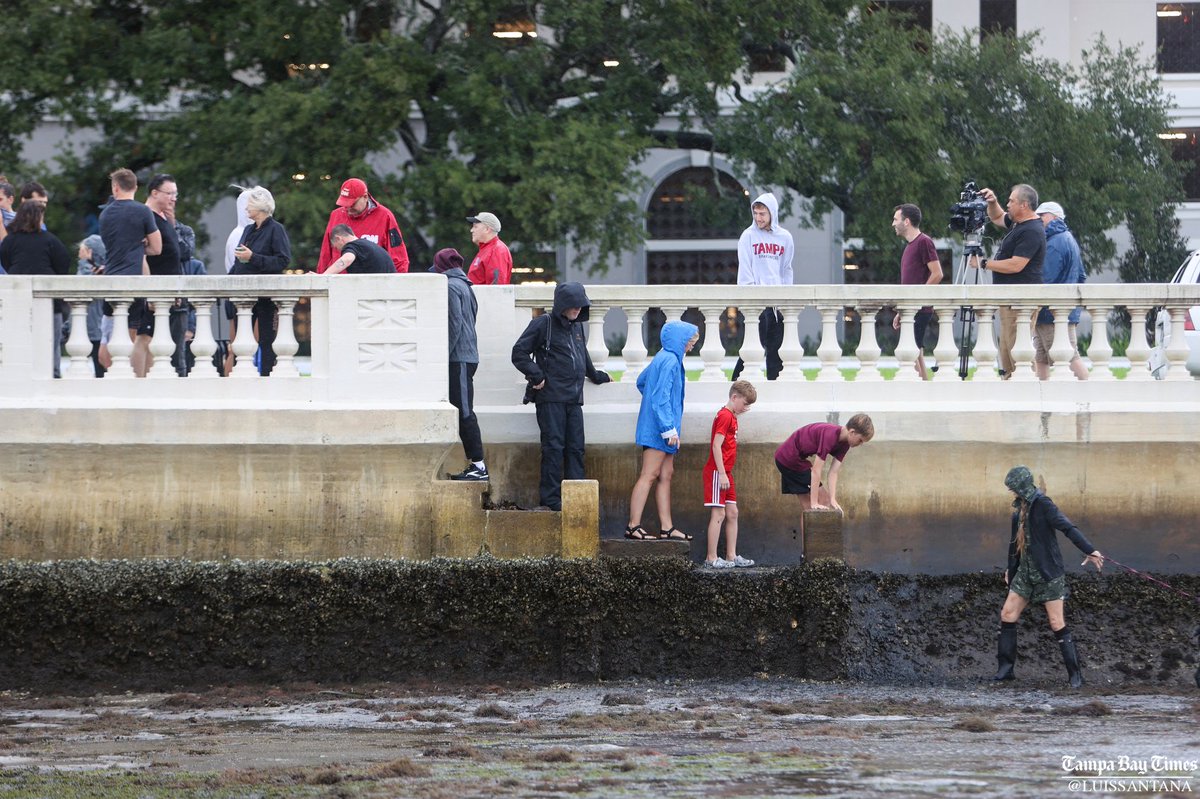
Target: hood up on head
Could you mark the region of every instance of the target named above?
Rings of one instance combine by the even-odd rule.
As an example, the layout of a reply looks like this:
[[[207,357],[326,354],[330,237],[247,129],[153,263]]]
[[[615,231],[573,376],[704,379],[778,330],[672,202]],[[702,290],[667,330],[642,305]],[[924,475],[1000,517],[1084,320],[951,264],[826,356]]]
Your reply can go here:
[[[685,354],[687,343],[699,332],[696,325],[679,320],[674,320],[666,323],[660,332],[660,339],[663,349],[682,359]]]
[[[770,214],[770,227],[772,230],[778,221],[778,201],[774,194],[770,192],[765,192],[758,197],[750,204],[753,211],[753,206],[760,203],[766,206]]]
[[[558,285],[555,290],[552,312],[554,317],[559,317],[567,309],[577,307],[582,308],[576,321],[587,322],[590,312],[590,303],[583,285],[577,282],[569,282]]]
[[[1012,467],[1007,474],[1004,481],[1007,488],[1015,493],[1022,499],[1031,503],[1039,493],[1035,485],[1031,471],[1023,465]]]

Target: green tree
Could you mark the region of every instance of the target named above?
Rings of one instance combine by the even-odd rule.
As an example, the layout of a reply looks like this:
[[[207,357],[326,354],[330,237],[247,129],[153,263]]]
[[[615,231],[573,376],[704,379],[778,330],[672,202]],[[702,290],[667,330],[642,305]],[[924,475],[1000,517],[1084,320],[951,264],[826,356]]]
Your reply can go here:
[[[186,218],[230,192],[229,183],[260,182],[273,190],[300,263],[311,264],[339,183],[350,174],[366,178],[374,194],[396,212],[417,265],[437,246],[471,247],[464,217],[473,210],[492,209],[505,221],[505,239],[532,250],[570,242],[591,248],[601,261],[638,241],[642,234],[637,165],[649,148],[676,135],[654,131],[664,114],[705,115],[717,108],[717,93],[746,68],[750,44],[777,42],[780,20],[825,32],[853,6],[853,0],[788,0],[768,6],[748,0],[524,3],[507,0],[237,0],[136,2],[132,0],[15,0],[0,33],[0,49],[23,53],[22,69],[0,73],[0,113],[7,121],[0,139],[0,163],[11,163],[21,139],[50,115],[100,132],[99,141],[62,155],[57,190],[77,216],[105,198],[107,172],[117,165],[175,174],[183,191],[180,214]],[[512,40],[491,36],[495,24],[536,20],[543,35]]]

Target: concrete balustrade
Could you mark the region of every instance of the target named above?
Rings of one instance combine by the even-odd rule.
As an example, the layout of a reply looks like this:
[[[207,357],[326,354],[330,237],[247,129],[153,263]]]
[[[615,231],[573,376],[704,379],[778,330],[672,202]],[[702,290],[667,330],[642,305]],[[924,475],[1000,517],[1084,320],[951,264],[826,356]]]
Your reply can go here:
[[[1190,532],[1200,508],[1189,473],[1200,434],[1200,387],[1185,370],[1184,308],[1200,303],[1200,289],[1188,285],[1094,285],[1049,287],[953,286],[590,286],[589,354],[618,381],[586,388],[587,476],[597,481],[600,532],[613,536],[622,529],[639,456],[632,440],[640,396],[634,382],[650,358],[645,320],[651,309],[701,320],[704,346],[685,360],[690,373],[674,490],[675,523],[702,537],[707,511],[700,506],[698,479],[713,415],[726,399],[731,358],[721,341],[722,318],[734,307],[745,317],[744,373],[759,389],[759,402],[741,421],[738,475],[744,554],[769,563],[795,562],[798,503],[780,495],[771,452],[798,426],[868,411],[876,421],[877,439],[849,457],[840,488],[845,556],[853,565],[902,571],[952,571],[993,566],[1006,536],[1004,471],[1022,461],[1047,480],[1050,494],[1115,557],[1150,568],[1200,569],[1200,546]],[[438,552],[476,552],[479,531],[432,530],[454,495],[481,506],[476,492],[449,490],[443,477],[462,467],[455,410],[448,404],[445,278],[418,273],[404,276],[325,276],[135,278],[0,278],[0,557],[241,557],[432,556]],[[553,286],[478,286],[480,360],[475,399],[487,449],[491,500],[536,506],[538,435],[533,406],[523,406],[524,380],[511,364],[511,345],[537,309],[552,306]],[[145,380],[133,377],[128,336],[112,341],[113,369],[101,380],[92,375],[84,316],[87,302],[101,295],[113,303],[117,331],[124,331],[133,298],[151,299],[161,335],[174,298],[189,298],[197,308],[196,369],[184,380],[169,367],[169,336],[151,342],[159,363]],[[1127,360],[1115,359],[1105,324],[1092,324],[1090,381],[1075,381],[1063,361],[1044,383],[1033,378],[1029,321],[1043,304],[1057,311],[1053,356],[1064,357],[1065,313],[1080,304],[1094,320],[1124,306],[1135,320]],[[259,297],[272,297],[280,317],[276,371],[264,379],[254,368],[250,309]],[[239,372],[221,379],[208,361],[216,347],[208,320],[216,303],[228,300],[237,307]],[[1144,312],[1158,305],[1171,311],[1168,379],[1154,382],[1146,368]],[[916,380],[913,317],[926,304],[938,310],[937,374],[931,382]],[[1017,374],[1003,383],[997,375],[994,315],[1002,305],[1018,309]],[[759,313],[769,305],[784,315],[783,374],[769,383],[757,332]],[[60,380],[52,379],[52,300],[67,300],[74,323]],[[976,311],[971,380],[959,380],[956,312],[966,304]],[[299,376],[291,313],[302,298],[310,308],[311,375]],[[884,357],[876,337],[895,307],[902,319],[895,357]],[[862,326],[858,348],[842,345],[847,318]],[[609,355],[604,330],[627,334],[619,353]],[[801,336],[821,338],[814,355],[803,356]]]

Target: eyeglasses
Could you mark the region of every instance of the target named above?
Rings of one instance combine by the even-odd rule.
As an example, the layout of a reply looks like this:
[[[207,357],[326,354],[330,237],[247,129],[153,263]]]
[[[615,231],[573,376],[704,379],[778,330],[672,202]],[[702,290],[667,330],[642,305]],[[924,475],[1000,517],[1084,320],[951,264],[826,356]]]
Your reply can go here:
[[[174,198],[178,198],[180,192],[176,191],[172,192],[167,192],[160,190],[155,190],[155,191],[168,197]]]

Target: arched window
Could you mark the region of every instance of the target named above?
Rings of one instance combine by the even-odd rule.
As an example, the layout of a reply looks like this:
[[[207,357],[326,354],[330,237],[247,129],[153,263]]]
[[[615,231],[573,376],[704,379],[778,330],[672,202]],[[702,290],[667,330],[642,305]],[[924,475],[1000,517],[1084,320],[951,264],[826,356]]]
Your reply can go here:
[[[647,284],[716,283],[735,283],[737,272],[736,245],[741,232],[750,223],[749,194],[736,179],[724,172],[705,167],[687,167],[669,175],[652,194],[647,212]]]

